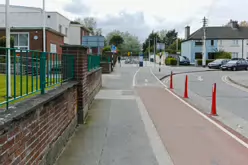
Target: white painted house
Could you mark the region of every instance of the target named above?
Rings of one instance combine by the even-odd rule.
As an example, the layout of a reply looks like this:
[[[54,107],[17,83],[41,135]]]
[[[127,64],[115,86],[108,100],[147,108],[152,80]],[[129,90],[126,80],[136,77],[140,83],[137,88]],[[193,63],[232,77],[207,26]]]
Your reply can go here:
[[[239,26],[237,21],[231,21],[230,26],[211,27],[207,27],[206,30],[206,49],[207,59],[212,59],[214,58],[215,52],[222,50],[231,53],[233,58],[248,58],[248,27],[239,27]],[[203,41],[202,43],[203,33],[203,28],[201,28],[190,35],[190,27],[187,26],[185,29],[185,40],[182,42],[181,47],[181,55],[189,58],[191,63],[195,63],[195,59],[202,59],[202,49]]]

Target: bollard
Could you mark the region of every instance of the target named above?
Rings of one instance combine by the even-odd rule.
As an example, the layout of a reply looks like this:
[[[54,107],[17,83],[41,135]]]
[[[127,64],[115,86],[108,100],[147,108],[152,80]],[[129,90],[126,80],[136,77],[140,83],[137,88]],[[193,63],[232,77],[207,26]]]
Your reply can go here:
[[[184,98],[188,98],[188,75],[186,75],[185,81],[185,85]]]
[[[214,83],[212,91],[212,104],[211,115],[216,116],[217,116],[216,103],[216,83]]]
[[[170,89],[173,89],[173,72],[171,70],[170,81]]]

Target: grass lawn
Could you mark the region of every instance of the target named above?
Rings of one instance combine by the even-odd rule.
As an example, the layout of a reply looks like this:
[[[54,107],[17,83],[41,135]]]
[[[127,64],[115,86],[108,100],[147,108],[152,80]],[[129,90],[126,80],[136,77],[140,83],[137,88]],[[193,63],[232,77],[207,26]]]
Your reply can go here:
[[[14,99],[14,93],[16,93],[16,97],[22,96],[26,96],[24,98],[21,98],[10,103],[12,104],[31,97],[35,95],[40,94],[40,80],[39,76],[35,76],[17,75],[16,74],[15,79],[13,75],[12,74],[11,80],[11,84],[12,88],[11,89],[13,98],[9,98],[9,100]],[[6,101],[6,97],[7,93],[6,94],[7,89],[6,84],[6,80],[7,76],[4,74],[0,74],[0,104]],[[55,79],[49,79],[48,84],[50,85],[55,84]],[[54,87],[49,87],[45,89],[49,89]],[[0,106],[1,107],[6,106],[4,105]],[[24,95],[30,94],[27,96]],[[56,85],[57,86],[60,84]],[[17,88],[14,88],[15,87]]]

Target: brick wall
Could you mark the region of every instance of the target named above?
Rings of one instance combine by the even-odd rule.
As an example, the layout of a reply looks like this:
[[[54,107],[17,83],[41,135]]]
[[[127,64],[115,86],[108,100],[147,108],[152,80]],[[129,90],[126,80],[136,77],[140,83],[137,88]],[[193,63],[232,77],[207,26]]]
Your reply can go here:
[[[29,34],[29,48],[30,50],[34,50],[43,51],[43,33],[42,29],[31,29],[33,30],[27,29],[19,30],[11,29],[11,32],[28,32]],[[57,48],[57,53],[62,53],[62,50],[61,45],[64,45],[64,37],[61,35],[57,33],[51,32],[53,31],[46,30],[46,37],[47,42],[46,47],[47,51],[50,52],[50,44],[56,44]],[[0,37],[5,36],[5,30],[0,30]],[[38,40],[34,39],[34,36],[38,36]]]
[[[97,69],[88,73],[87,77],[88,95],[88,102],[89,106],[91,105],[92,101],[93,101],[95,96],[99,91],[102,86],[102,68],[98,69]]]
[[[63,52],[73,55],[75,58],[75,81],[68,82],[57,88],[47,92],[46,94],[36,96],[12,106],[9,110],[0,112],[0,165],[19,164],[33,164],[52,165],[66,144],[69,138],[73,133],[77,124],[83,124],[89,108],[95,96],[98,92],[100,90],[102,81],[101,74],[102,73],[101,68],[88,72],[87,67],[87,62],[88,56],[86,53],[86,48],[79,46],[67,46],[63,47]]]
[[[49,31],[47,31],[46,35],[47,39],[46,37],[47,43],[47,51],[50,52],[51,52],[50,44],[55,44],[57,49],[57,53],[61,54],[62,52],[61,44],[62,45],[64,45],[64,37],[62,36]]]
[[[53,163],[66,143],[68,139],[73,132],[77,122],[76,112],[77,108],[77,88],[75,83],[70,83],[59,88],[48,94],[38,96],[35,98],[23,102],[14,109],[10,110],[9,112],[1,113],[0,117],[6,120],[4,124],[2,122],[0,129],[0,165],[19,164],[44,164],[48,165]],[[7,119],[6,115],[10,115],[9,119]],[[35,102],[39,102],[36,105]]]

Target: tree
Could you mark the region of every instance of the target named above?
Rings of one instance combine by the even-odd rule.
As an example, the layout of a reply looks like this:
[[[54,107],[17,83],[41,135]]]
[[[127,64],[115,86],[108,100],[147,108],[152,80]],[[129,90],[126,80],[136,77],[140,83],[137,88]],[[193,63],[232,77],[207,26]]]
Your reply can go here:
[[[85,17],[84,19],[78,18],[74,20],[74,22],[78,22],[83,25],[90,30],[91,30],[91,32],[94,36],[97,30],[97,25],[96,21],[94,17]]]
[[[128,52],[139,53],[141,50],[141,45],[137,36],[133,35],[128,32],[122,32],[118,30],[115,30],[111,32],[106,35],[106,42],[109,44],[112,37],[116,35],[120,36],[122,37],[124,42],[123,43],[118,45],[118,48],[121,53],[124,54]]]
[[[166,49],[167,48],[172,44],[173,44],[174,41],[176,41],[178,33],[175,31],[175,29],[168,31],[166,35],[164,41]]]
[[[160,30],[158,33],[160,38],[162,42],[165,42],[166,33],[167,35],[168,31],[166,30]]]
[[[149,53],[149,41],[150,43],[150,52],[153,52],[154,51],[154,47],[155,39],[157,39],[157,42],[162,42],[161,38],[160,37],[158,32],[151,31],[153,32],[151,33],[150,33],[148,37],[143,44],[143,52],[145,53]]]
[[[109,45],[113,45],[112,44],[118,47],[118,46],[124,42],[124,39],[119,35],[116,35],[112,36],[112,37],[109,42]]]
[[[168,48],[168,49],[176,51],[176,50],[180,51],[181,49],[181,45],[182,39],[179,38],[173,42]],[[178,48],[178,49],[177,50],[177,48]]]
[[[248,27],[248,22],[246,21],[241,21],[239,24],[240,27]]]

